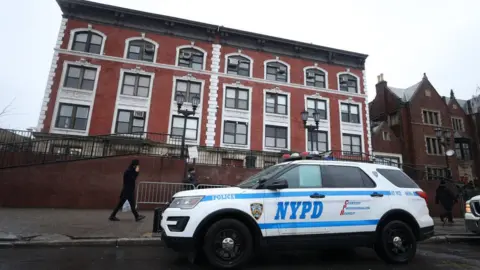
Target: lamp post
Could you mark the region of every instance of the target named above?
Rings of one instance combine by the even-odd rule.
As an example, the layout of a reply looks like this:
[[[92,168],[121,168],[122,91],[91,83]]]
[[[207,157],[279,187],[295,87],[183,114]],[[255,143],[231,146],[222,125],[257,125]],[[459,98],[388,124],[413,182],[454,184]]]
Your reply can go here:
[[[185,97],[182,93],[178,93],[175,97],[175,98],[177,105],[178,110],[178,114],[181,114],[184,118],[183,130],[181,144],[181,152],[180,159],[185,159],[185,150],[186,130],[187,120],[189,116],[194,115],[195,115],[196,110],[200,101],[200,98],[196,95],[192,97],[191,102],[192,106],[192,110],[182,109],[182,107],[184,103],[186,98]]]
[[[454,155],[454,151],[451,149],[449,149],[451,140],[451,133],[450,129],[446,128],[439,127],[435,128],[435,133],[437,138],[440,142],[440,144],[444,147],[445,155],[446,166],[445,173],[446,178],[448,179],[452,176],[450,176],[449,163],[449,157]]]
[[[319,128],[320,113],[316,110],[315,110],[313,114],[314,122],[315,120],[315,125],[309,124],[311,125],[307,125],[307,121],[309,116],[309,112],[307,111],[305,111],[301,112],[301,117],[303,121],[304,127],[308,132],[310,143],[311,152],[312,151],[314,151],[313,134],[313,132]]]

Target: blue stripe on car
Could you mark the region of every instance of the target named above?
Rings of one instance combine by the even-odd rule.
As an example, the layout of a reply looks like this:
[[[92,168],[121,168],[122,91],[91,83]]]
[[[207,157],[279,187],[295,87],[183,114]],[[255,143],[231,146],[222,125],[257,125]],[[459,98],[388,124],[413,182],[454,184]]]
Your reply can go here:
[[[377,225],[380,220],[350,220],[348,221],[329,221],[307,222],[297,222],[275,223],[260,223],[258,224],[261,229],[282,229],[303,228],[307,228],[330,227],[335,227],[358,226],[362,226]]]

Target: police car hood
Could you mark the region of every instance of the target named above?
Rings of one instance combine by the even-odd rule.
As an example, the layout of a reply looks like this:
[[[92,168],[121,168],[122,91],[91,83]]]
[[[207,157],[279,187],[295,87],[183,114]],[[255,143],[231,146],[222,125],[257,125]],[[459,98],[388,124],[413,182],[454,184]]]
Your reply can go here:
[[[480,195],[478,195],[473,197],[466,202],[470,203],[472,201],[480,201]]]
[[[247,190],[246,189],[242,189],[238,187],[227,187],[225,188],[219,188],[199,189],[194,190],[182,191],[177,193],[172,197],[177,197],[196,196],[219,195],[224,194],[238,194],[247,192]]]

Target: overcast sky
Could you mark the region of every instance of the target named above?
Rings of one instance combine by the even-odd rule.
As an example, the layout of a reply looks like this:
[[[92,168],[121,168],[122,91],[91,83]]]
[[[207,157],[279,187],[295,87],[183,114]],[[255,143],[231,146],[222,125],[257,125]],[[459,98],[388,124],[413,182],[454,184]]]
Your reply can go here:
[[[376,76],[381,73],[391,86],[407,87],[419,81],[425,71],[440,95],[449,95],[450,89],[455,89],[457,98],[469,99],[475,92],[476,87],[480,83],[480,1],[476,0],[336,0],[303,0],[289,1],[267,0],[246,0],[240,1],[216,0],[98,0],[98,2],[214,24],[363,53],[370,55],[366,61],[367,83],[370,101],[375,95]],[[0,118],[0,127],[16,129],[36,127],[61,18],[60,10],[55,0],[18,0],[2,2],[0,13],[0,27],[3,37],[0,48],[3,53],[0,69],[0,110],[11,103],[9,114]]]

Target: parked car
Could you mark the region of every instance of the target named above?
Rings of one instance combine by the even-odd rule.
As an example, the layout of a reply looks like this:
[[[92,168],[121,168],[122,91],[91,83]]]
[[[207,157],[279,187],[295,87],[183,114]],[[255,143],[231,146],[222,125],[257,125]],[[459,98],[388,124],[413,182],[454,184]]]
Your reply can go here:
[[[467,230],[476,234],[480,234],[480,195],[473,197],[467,201],[466,200],[465,209],[465,225]]]

